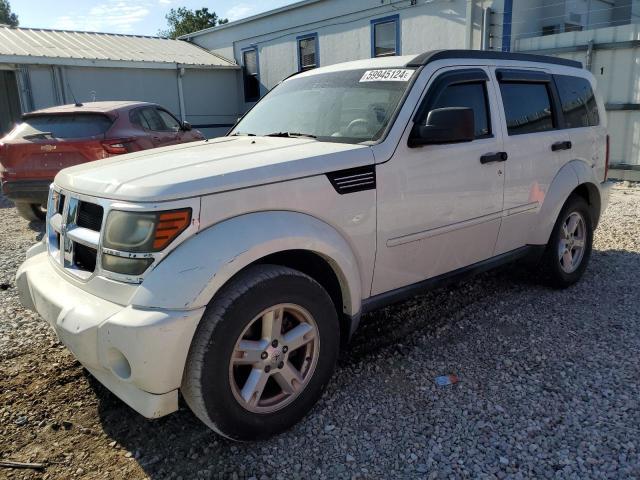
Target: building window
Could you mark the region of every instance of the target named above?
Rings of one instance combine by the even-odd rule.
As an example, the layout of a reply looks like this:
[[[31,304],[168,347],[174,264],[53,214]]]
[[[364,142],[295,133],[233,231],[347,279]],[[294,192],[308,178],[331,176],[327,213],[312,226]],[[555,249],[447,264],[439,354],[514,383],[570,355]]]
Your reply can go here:
[[[318,41],[318,37],[316,33],[297,37],[298,51],[298,57],[299,71],[304,71],[319,67]]]
[[[378,57],[400,55],[400,24],[398,15],[377,19],[371,21],[371,35],[372,57]]]
[[[543,26],[542,29],[542,36],[554,35],[555,34],[559,33],[559,30],[558,25],[549,25],[547,26]]]
[[[242,52],[243,62],[244,90],[245,102],[252,102],[257,101],[260,97],[259,65],[258,52],[256,47],[251,47],[253,48],[247,49]]]

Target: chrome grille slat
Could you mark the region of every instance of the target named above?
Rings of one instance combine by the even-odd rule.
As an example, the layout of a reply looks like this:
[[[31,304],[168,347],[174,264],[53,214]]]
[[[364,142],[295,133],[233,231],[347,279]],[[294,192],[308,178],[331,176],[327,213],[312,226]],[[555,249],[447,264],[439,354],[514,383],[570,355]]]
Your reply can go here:
[[[98,248],[100,236],[100,232],[81,227],[75,227],[67,230],[67,237],[73,241],[95,249],[97,250]]]
[[[58,233],[60,233],[62,228],[62,218],[61,214],[57,213],[53,216],[52,216],[49,222],[50,226]]]

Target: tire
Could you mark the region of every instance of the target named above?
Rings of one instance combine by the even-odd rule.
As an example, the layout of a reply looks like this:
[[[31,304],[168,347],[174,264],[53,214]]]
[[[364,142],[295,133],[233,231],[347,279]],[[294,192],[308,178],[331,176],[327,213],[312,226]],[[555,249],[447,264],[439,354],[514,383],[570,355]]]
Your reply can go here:
[[[542,259],[543,273],[547,284],[552,287],[561,289],[569,287],[579,281],[587,267],[591,255],[593,239],[593,223],[590,208],[585,199],[580,196],[572,195],[566,202],[558,216]],[[569,256],[564,252],[569,251]],[[572,232],[567,230],[574,228]],[[574,227],[573,221],[577,222]]]
[[[207,307],[193,340],[186,363],[181,389],[183,397],[195,415],[208,426],[223,436],[235,440],[254,440],[267,438],[292,426],[307,414],[320,397],[332,375],[339,352],[340,334],[337,312],[329,295],[316,281],[301,272],[285,267],[270,265],[258,265],[249,268],[221,290]],[[272,328],[277,334],[265,335],[278,317],[282,320],[282,328]],[[252,396],[250,385],[264,385],[264,390],[257,388]],[[279,335],[280,341],[275,348],[272,339]],[[250,378],[261,379],[251,384]],[[291,352],[286,348],[290,340]],[[308,342],[299,347],[294,344]],[[241,364],[246,360],[250,366]]]
[[[46,217],[46,208],[38,204],[29,203],[23,202],[16,202],[15,205],[19,215],[27,220],[32,221],[44,221]]]

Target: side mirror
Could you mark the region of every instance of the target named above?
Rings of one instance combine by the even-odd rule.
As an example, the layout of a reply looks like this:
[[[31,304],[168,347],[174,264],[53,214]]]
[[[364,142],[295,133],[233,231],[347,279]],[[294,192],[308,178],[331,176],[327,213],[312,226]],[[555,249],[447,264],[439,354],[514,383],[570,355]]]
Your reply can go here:
[[[186,131],[190,131],[192,130],[192,126],[189,122],[185,121],[183,122],[182,123],[182,130]]]
[[[441,144],[467,142],[474,140],[475,136],[475,123],[473,109],[465,107],[449,107],[437,109],[430,111],[427,117],[426,125],[415,125],[411,133],[409,140],[409,147],[415,147],[432,144]]]

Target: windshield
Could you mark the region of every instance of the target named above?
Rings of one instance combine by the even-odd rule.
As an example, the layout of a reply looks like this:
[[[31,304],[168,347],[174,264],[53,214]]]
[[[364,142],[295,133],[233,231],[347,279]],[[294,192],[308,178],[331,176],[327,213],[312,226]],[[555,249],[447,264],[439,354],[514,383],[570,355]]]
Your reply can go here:
[[[321,141],[356,143],[378,140],[382,136],[407,88],[415,69],[360,69],[320,74],[289,79],[275,88],[266,96],[235,126],[230,135],[314,137]]]

